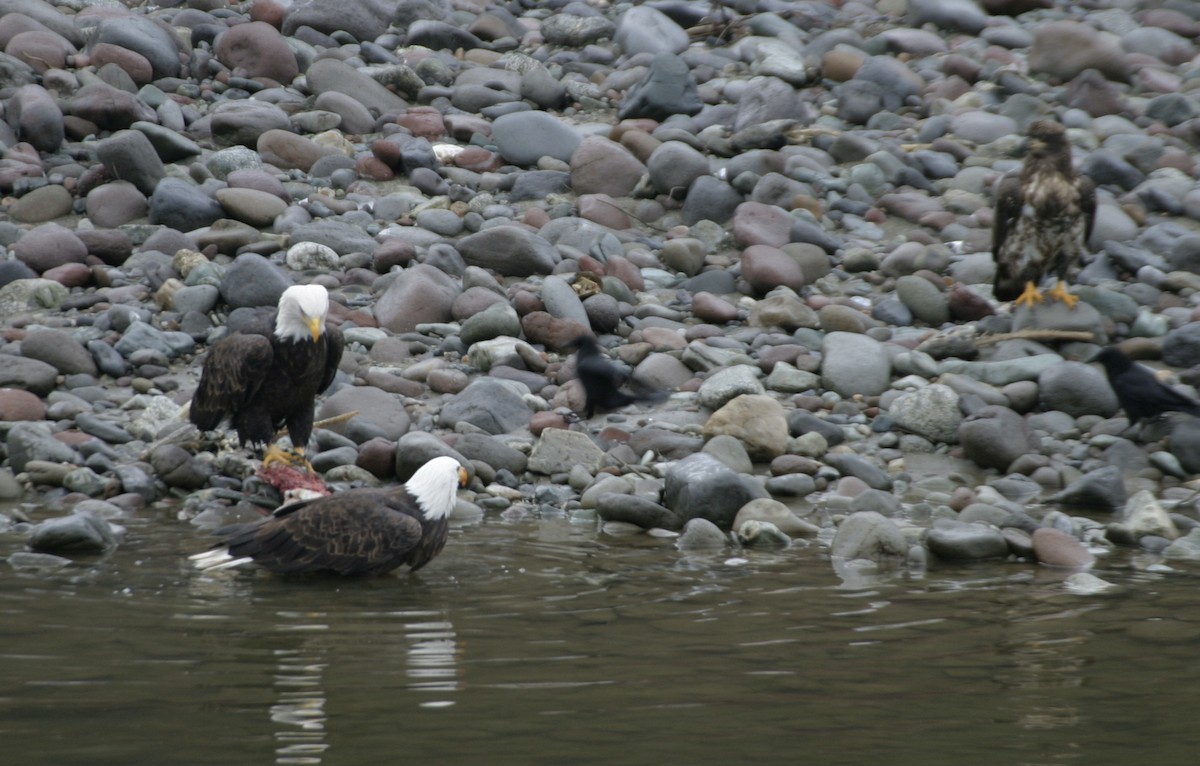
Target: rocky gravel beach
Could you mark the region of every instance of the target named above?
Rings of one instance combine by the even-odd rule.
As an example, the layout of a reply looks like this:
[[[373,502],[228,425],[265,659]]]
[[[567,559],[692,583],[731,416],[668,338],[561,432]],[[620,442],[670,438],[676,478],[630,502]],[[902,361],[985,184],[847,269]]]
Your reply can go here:
[[[678,548],[736,555],[754,547],[805,546],[828,553],[841,573],[997,558],[1081,571],[1118,546],[1136,546],[1162,565],[1200,559],[1195,473],[1200,469],[1200,422],[1182,413],[1131,427],[1093,354],[1113,344],[1189,392],[1200,381],[1200,7],[1195,2],[967,0],[490,3],[483,0],[163,2],[0,0],[0,434],[2,525],[9,546],[57,555],[118,547],[124,519],[166,507],[200,529],[254,516],[280,500],[255,474],[251,455],[218,434],[198,434],[184,416],[206,350],[240,314],[271,306],[292,283],[324,284],[347,346],[336,381],[318,404],[317,419],[351,416],[316,429],[308,453],[331,488],[397,484],[434,455],[453,454],[473,467],[455,518],[564,514],[611,540],[644,533],[673,538]],[[1019,164],[1025,127],[1047,116],[1066,126],[1078,169],[1096,182],[1098,209],[1088,259],[1071,281],[1078,308],[1052,303],[1017,309],[992,297],[993,184]],[[589,331],[638,385],[670,395],[586,419],[569,342]],[[1105,585],[1081,574],[1080,589]]]

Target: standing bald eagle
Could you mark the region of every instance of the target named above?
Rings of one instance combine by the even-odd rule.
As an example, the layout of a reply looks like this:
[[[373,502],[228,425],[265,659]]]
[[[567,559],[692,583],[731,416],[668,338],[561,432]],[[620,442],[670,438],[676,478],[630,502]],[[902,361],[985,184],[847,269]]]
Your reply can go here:
[[[1054,274],[1059,280],[1048,294],[1073,308],[1079,299],[1066,292],[1065,283],[1069,270],[1083,257],[1093,225],[1095,210],[1094,184],[1087,177],[1077,175],[1072,165],[1070,147],[1064,128],[1053,120],[1037,120],[1029,126],[1025,143],[1026,155],[1022,169],[1006,174],[1000,181],[997,192],[993,237],[993,254],[997,267],[993,291],[998,300],[1031,306],[1044,300],[1037,287],[1044,276]]]
[[[202,570],[230,568],[255,563],[275,573],[330,572],[345,575],[381,575],[406,564],[415,572],[435,557],[443,549],[458,487],[465,486],[469,474],[454,457],[440,456],[424,464],[405,484],[389,489],[356,489],[279,508],[272,516],[250,523],[230,526],[216,531],[225,540],[220,547],[189,557]]]
[[[286,425],[297,462],[304,462],[304,453],[313,425],[315,397],[331,385],[345,345],[339,329],[325,326],[330,301],[326,289],[319,285],[296,285],[282,292],[275,314],[259,316],[213,345],[203,365],[200,381],[192,399],[189,418],[202,431],[214,430],[225,420],[231,421],[242,445],[269,446],[263,462],[290,461],[287,455],[271,444],[277,429]]]

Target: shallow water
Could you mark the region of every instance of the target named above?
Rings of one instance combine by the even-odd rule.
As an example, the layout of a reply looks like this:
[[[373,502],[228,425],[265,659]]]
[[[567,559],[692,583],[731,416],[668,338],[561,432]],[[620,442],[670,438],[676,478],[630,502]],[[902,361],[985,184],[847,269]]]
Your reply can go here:
[[[204,575],[190,571],[185,556],[207,546],[206,537],[166,513],[130,522],[128,539],[114,554],[47,575],[0,569],[0,733],[5,763],[58,765],[155,763],[368,764],[422,761],[456,764],[1014,764],[1191,764],[1197,757],[1195,689],[1200,688],[1200,609],[1195,598],[1197,571],[1153,572],[1128,551],[1103,559],[1095,573],[1121,586],[1103,595],[1074,596],[1063,588],[1064,573],[1013,563],[933,568],[921,578],[902,573],[843,581],[818,544],[734,557],[681,555],[668,540],[608,537],[562,519],[486,520],[454,531],[444,553],[420,573],[372,580],[285,579],[249,572]],[[5,556],[20,544],[11,535],[0,540]]]

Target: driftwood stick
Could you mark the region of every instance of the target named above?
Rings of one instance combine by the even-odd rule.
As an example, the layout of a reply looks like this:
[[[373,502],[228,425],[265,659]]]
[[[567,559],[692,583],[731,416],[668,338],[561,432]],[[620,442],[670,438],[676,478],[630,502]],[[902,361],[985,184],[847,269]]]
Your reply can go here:
[[[980,346],[990,345],[1009,340],[1019,340],[1023,339],[1039,341],[1068,341],[1091,342],[1095,341],[1095,334],[1089,331],[1078,331],[1043,329],[1028,329],[1007,333],[981,335],[975,339],[975,345]]]

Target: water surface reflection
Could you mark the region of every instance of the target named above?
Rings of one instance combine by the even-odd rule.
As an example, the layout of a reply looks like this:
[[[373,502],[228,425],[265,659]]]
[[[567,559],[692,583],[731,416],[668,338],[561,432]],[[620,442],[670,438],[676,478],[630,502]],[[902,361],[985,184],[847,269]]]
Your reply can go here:
[[[932,569],[921,578],[902,573],[838,577],[819,545],[741,556],[687,556],[652,538],[611,538],[563,520],[488,520],[455,532],[441,558],[417,575],[356,582],[319,578],[297,581],[247,573],[197,574],[183,560],[205,543],[191,530],[167,518],[132,523],[128,542],[109,557],[53,573],[0,575],[4,684],[0,694],[0,729],[8,762],[60,764],[199,763],[361,764],[421,759],[445,763],[534,764],[792,763],[851,764],[1123,764],[1153,758],[1165,764],[1194,760],[1191,689],[1200,679],[1194,571],[1152,572],[1124,553],[1103,562],[1097,573],[1122,587],[1096,597],[1070,594],[1060,573],[1005,563]]]

